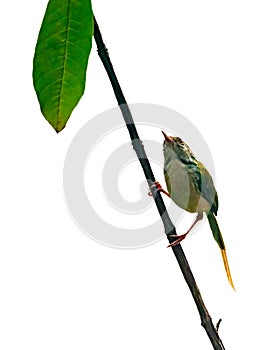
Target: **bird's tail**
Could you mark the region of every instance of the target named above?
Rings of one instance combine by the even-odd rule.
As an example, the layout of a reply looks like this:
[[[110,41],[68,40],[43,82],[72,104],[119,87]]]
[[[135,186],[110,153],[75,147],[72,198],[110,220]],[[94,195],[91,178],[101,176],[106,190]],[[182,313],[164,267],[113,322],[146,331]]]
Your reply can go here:
[[[219,246],[220,247],[224,265],[228,280],[233,289],[235,290],[235,288],[232,279],[228,262],[224,241],[216,219],[215,216],[211,210],[207,215],[208,221],[213,234],[214,238]]]

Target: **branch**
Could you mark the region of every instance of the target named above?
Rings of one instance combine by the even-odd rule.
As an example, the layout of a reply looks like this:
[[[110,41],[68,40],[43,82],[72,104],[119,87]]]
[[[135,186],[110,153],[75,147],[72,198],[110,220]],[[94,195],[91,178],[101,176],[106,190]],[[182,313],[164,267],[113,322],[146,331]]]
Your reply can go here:
[[[96,19],[94,17],[94,37],[96,42],[98,54],[103,64],[112,85],[118,104],[120,108],[132,141],[132,145],[140,162],[149,186],[155,181],[155,178],[148,159],[143,145],[140,139],[130,111],[115,73],[106,47],[103,41]],[[185,280],[191,292],[201,318],[201,323],[205,330],[215,350],[225,350],[222,342],[207,310],[187,260],[180,243],[172,248]],[[170,243],[172,243],[176,238],[170,236],[172,235],[176,235],[176,230],[171,220],[167,211],[163,200],[159,191],[153,191],[153,197],[164,226],[165,232]]]

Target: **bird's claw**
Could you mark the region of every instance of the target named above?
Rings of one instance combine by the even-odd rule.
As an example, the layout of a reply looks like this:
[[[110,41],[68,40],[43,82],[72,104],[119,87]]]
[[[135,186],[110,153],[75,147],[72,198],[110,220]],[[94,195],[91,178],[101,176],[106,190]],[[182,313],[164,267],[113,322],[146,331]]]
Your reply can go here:
[[[159,192],[158,191],[163,193],[167,195],[169,197],[170,197],[169,193],[162,188],[162,187],[158,181],[156,181],[150,186],[149,190],[150,189],[148,193],[149,196],[153,196],[153,193]],[[154,190],[153,187],[156,187]]]
[[[167,248],[176,246],[177,245],[183,240],[184,240],[187,234],[183,234],[181,235],[170,235],[170,237],[178,237],[177,240],[176,240],[168,245]]]
[[[149,196],[153,196],[153,192],[155,193],[155,192],[163,190],[162,189],[162,188],[159,182],[157,181],[156,181],[148,188],[150,189],[148,193]],[[157,187],[154,190],[153,189],[153,187]]]

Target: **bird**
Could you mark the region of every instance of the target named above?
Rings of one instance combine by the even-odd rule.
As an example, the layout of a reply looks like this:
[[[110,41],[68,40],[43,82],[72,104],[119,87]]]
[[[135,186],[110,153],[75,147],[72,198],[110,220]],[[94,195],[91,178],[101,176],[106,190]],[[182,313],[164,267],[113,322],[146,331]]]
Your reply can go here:
[[[229,266],[224,240],[216,219],[219,204],[217,191],[216,191],[212,177],[204,165],[197,159],[189,146],[179,137],[168,136],[165,132],[162,131],[164,138],[163,148],[164,158],[164,176],[168,192],[167,193],[156,180],[152,186],[157,187],[153,190],[162,192],[168,196],[181,208],[191,213],[198,213],[195,219],[189,230],[184,234],[179,236],[175,235],[178,238],[167,247],[174,247],[182,241],[199,221],[203,219],[203,212],[207,217],[214,238],[220,249],[228,281],[233,289],[235,290]]]

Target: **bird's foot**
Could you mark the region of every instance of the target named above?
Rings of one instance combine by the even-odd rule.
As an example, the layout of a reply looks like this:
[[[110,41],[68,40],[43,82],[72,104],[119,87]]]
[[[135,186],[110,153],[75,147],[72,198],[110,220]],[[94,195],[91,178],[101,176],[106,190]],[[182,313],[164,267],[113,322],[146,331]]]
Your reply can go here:
[[[176,246],[177,245],[183,240],[186,238],[188,232],[184,234],[177,236],[179,235],[170,235],[170,237],[177,237],[177,240],[176,240],[168,245],[167,248]]]
[[[170,197],[169,193],[163,189],[159,182],[157,181],[156,181],[150,186],[149,190],[150,189],[148,193],[149,196],[153,196],[153,193],[159,192],[158,191],[163,193],[167,195],[169,197]],[[156,187],[155,188],[155,189],[152,188]]]
[[[198,221],[202,220],[203,216],[203,213],[201,212],[200,211],[197,215],[197,216],[193,223],[189,229],[186,233],[178,236],[179,235],[170,235],[170,237],[177,237],[177,240],[176,240],[168,245],[168,247],[173,247],[179,244],[188,234],[191,231]]]

